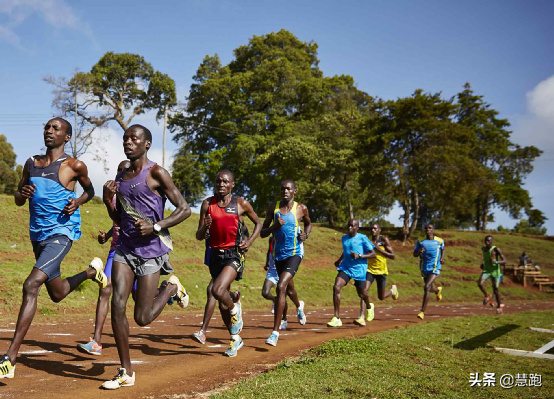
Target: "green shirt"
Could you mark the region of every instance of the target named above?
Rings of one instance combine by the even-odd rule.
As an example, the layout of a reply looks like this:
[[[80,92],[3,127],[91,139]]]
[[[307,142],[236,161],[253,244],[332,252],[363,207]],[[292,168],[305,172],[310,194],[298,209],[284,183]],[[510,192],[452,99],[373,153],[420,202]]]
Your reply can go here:
[[[482,248],[483,254],[483,264],[484,266],[483,271],[489,274],[495,278],[500,278],[502,274],[501,269],[499,264],[493,264],[492,258],[492,254],[496,246],[492,246],[489,250],[486,246]],[[498,252],[496,255],[496,261],[498,261]]]

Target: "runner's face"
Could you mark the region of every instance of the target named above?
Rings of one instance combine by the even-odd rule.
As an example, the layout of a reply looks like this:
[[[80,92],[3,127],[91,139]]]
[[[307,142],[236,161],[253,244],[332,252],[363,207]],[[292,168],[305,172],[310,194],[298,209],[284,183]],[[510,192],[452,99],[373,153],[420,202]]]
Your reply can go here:
[[[232,176],[227,173],[221,173],[216,176],[215,183],[215,193],[219,195],[224,196],[230,194],[234,186],[234,182]]]
[[[150,145],[150,141],[145,139],[145,135],[143,131],[139,128],[130,128],[125,131],[123,138],[123,144],[124,152],[128,159],[132,160],[140,157],[145,154]]]
[[[371,226],[371,229],[372,237],[376,238],[379,234],[381,230],[379,226],[375,224]]]
[[[357,232],[359,229],[359,222],[356,220],[352,220],[352,219],[348,221],[348,227],[349,235],[353,236],[357,234]]]
[[[434,233],[434,229],[433,225],[427,225],[425,229],[427,237],[429,238],[433,237]]]
[[[282,200],[287,201],[291,201],[294,197],[297,191],[292,182],[283,182],[281,185],[281,194]]]
[[[66,133],[66,127],[63,121],[57,119],[53,119],[48,121],[44,128],[44,143],[47,148],[56,148],[64,145],[71,138]]]
[[[493,243],[493,241],[492,237],[488,237],[485,239],[485,243],[488,248],[491,248]]]

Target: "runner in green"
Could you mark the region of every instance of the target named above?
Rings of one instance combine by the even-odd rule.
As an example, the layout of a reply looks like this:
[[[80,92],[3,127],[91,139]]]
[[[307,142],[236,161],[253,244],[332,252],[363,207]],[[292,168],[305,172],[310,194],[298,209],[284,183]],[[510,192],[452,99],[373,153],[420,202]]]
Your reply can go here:
[[[483,255],[483,262],[481,265],[482,271],[478,284],[485,297],[483,301],[484,305],[490,304],[490,306],[494,306],[494,296],[496,297],[497,305],[497,313],[502,315],[504,306],[499,293],[499,287],[502,276],[502,272],[500,266],[506,264],[506,260],[499,247],[493,246],[493,237],[489,235],[485,237],[485,245],[482,249]],[[487,294],[486,290],[484,286],[485,281],[490,278],[491,279],[493,290],[493,295]]]

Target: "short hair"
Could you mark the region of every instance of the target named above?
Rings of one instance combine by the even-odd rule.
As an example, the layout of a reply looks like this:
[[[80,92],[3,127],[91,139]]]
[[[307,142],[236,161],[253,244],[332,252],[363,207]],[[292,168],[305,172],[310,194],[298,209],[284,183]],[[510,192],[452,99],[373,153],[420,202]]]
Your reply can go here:
[[[296,189],[296,185],[294,181],[291,179],[285,179],[287,180],[283,180],[281,183],[282,186],[285,183],[292,183],[294,189]]]
[[[485,241],[490,238],[491,239],[493,239],[493,236],[492,235],[488,235],[485,237]]]
[[[230,175],[231,176],[233,183],[235,180],[235,178],[234,174],[229,170],[226,169],[218,171],[215,177],[219,176],[221,174],[225,173]]]
[[[139,124],[135,124],[131,126],[127,129],[131,129],[133,128],[141,130],[144,134],[146,140],[150,141],[152,144],[152,135],[149,129]]]
[[[426,229],[428,226],[432,226],[434,230],[435,226],[433,223],[427,223],[425,226]]]
[[[381,227],[379,223],[375,222],[373,223],[371,223],[370,227],[375,226],[377,226],[380,230],[381,228]]]
[[[56,117],[51,119],[52,120],[59,120],[65,123],[65,133],[71,137],[72,137],[72,126],[66,119],[59,117]]]

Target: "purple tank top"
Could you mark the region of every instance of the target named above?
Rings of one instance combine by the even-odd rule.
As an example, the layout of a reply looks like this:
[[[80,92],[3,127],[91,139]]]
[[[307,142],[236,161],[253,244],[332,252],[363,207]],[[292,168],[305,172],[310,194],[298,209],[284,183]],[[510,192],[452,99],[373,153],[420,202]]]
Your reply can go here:
[[[144,215],[157,222],[163,219],[166,198],[159,196],[150,189],[147,183],[147,178],[151,168],[157,164],[149,160],[145,168],[135,177],[129,180],[122,180],[127,171],[123,171],[116,178],[119,193],[127,200],[132,207]],[[119,236],[116,246],[116,248],[144,258],[152,258],[161,256],[171,251],[161,240],[157,235],[153,234],[144,237],[138,236],[135,232],[135,224],[136,220],[121,208],[121,220]]]

